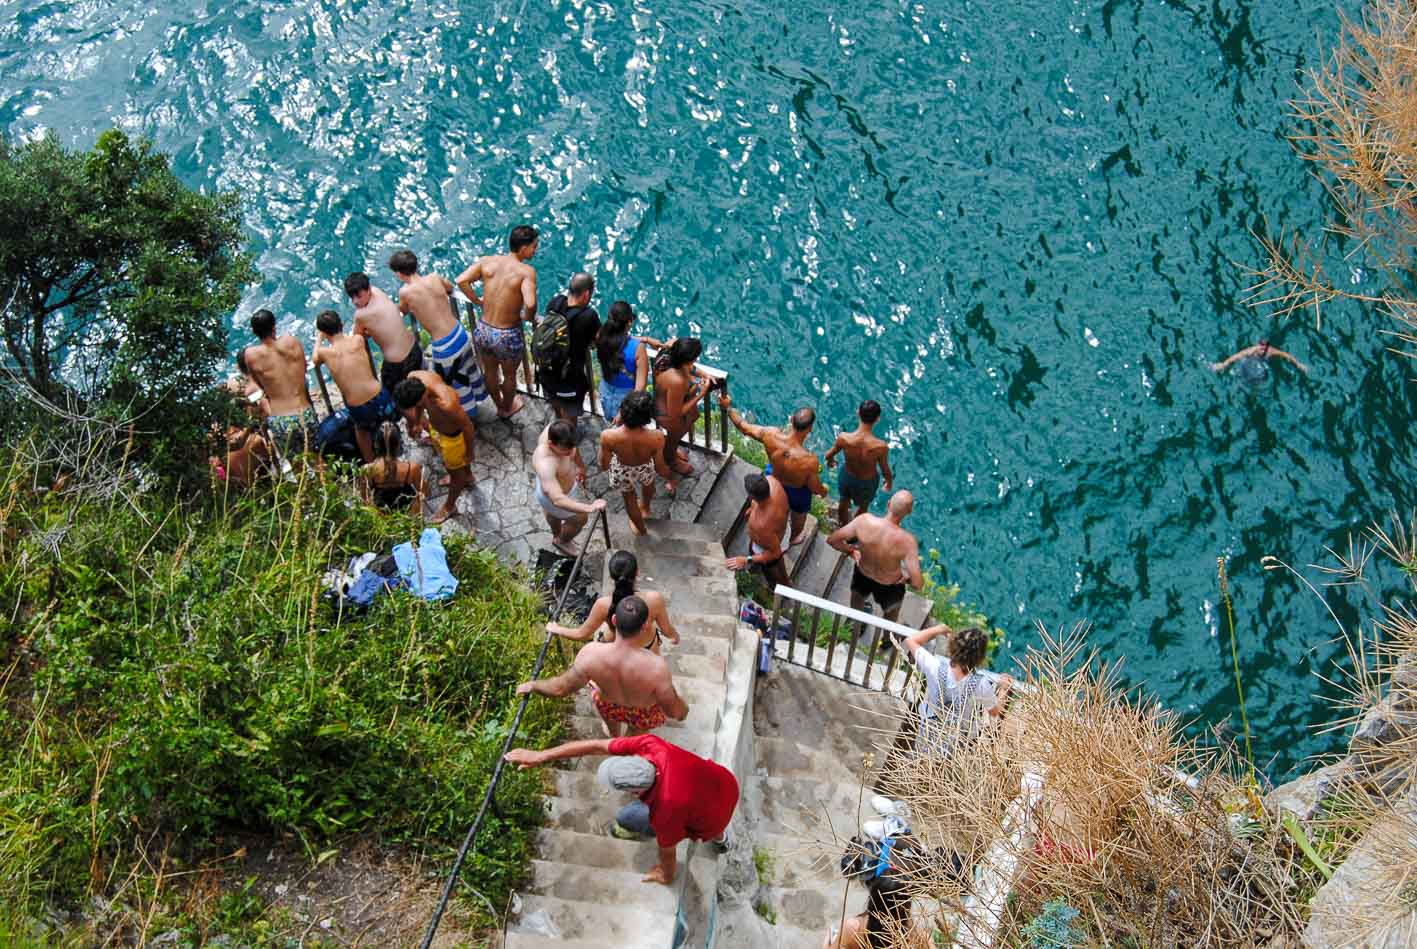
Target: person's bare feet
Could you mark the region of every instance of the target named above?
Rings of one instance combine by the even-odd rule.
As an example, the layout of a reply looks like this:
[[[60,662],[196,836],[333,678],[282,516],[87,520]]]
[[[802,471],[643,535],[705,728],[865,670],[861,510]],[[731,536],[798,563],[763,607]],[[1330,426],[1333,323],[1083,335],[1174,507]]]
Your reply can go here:
[[[642,528],[635,523],[634,519],[630,519],[630,528],[633,534],[637,536],[645,536],[648,531]]]
[[[518,394],[513,399],[510,409],[504,412],[499,410],[497,414],[499,418],[509,418],[518,412],[525,406],[526,402],[524,397]]]
[[[453,508],[445,505],[429,519],[429,524],[440,524],[444,522],[456,512]]]
[[[563,553],[573,557],[577,556],[580,551],[578,546],[571,542],[564,542],[556,538],[552,543],[555,548]]]
[[[688,452],[684,449],[677,449],[676,458],[682,465],[690,465],[690,460]]]
[[[801,544],[805,539],[808,532],[806,527],[804,526],[803,530],[793,537],[791,539],[790,546],[795,546]]]

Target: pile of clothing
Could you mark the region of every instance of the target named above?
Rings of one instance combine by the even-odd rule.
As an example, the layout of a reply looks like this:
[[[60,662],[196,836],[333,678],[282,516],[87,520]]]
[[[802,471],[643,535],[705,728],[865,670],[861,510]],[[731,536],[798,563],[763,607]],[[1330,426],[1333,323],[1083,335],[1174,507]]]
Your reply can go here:
[[[369,552],[351,558],[344,568],[333,568],[326,572],[324,580],[328,595],[342,611],[346,609],[362,612],[369,608],[379,596],[394,590],[404,589],[431,602],[450,599],[457,590],[458,580],[451,574],[440,532],[431,527],[424,530],[416,543],[407,542],[396,545],[388,555]]]

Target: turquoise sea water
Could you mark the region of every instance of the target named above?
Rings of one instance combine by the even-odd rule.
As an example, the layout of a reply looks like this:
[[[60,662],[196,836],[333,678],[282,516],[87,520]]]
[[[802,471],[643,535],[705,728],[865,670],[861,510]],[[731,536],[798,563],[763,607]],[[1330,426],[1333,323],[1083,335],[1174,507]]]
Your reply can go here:
[[[1035,639],[1030,626],[1092,620],[1091,642],[1149,693],[1208,724],[1234,711],[1227,639],[1217,625],[1215,558],[1229,556],[1257,751],[1277,777],[1326,744],[1303,727],[1323,714],[1312,673],[1340,653],[1323,604],[1289,579],[1260,569],[1263,554],[1308,564],[1372,518],[1412,504],[1409,388],[1366,313],[1334,307],[1323,322],[1276,326],[1240,305],[1245,266],[1260,262],[1251,228],[1315,228],[1322,196],[1284,140],[1284,102],[1338,20],[1330,3],[1001,0],[995,2],[761,3],[430,2],[0,3],[0,128],[20,137],[48,129],[84,147],[110,123],[153,136],[192,185],[243,189],[263,280],[232,318],[233,348],[243,341],[246,314],[263,304],[308,336],[315,310],[337,303],[343,274],[365,268],[388,290],[387,253],[407,245],[444,274],[501,245],[513,223],[540,227],[543,299],[581,265],[598,273],[600,301],[633,300],[648,331],[702,333],[710,362],[731,371],[737,400],[767,420],[813,403],[823,418],[819,450],[865,396],[883,402],[901,484],[917,491],[913,526],[967,592],[1009,628],[1016,651]],[[1206,365],[1265,334],[1313,366],[1311,379],[1282,368],[1260,387],[1212,375]],[[1334,609],[1351,621],[1366,601],[1332,592]]]

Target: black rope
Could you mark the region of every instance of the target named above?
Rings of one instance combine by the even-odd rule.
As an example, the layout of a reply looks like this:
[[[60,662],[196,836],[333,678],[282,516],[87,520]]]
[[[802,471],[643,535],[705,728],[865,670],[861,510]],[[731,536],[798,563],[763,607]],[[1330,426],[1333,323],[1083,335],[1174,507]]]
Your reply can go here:
[[[463,841],[423,940],[421,949],[430,949],[437,930],[457,882],[461,869],[490,809],[496,812],[495,793],[506,766],[505,758],[517,736],[523,716],[529,704],[531,692],[522,697],[501,751],[497,757],[493,774],[478,812]],[[589,544],[585,543],[576,558],[556,605],[553,617],[559,617],[572,586],[578,575]],[[539,678],[552,641],[558,638],[555,634],[548,632],[541,646],[531,673],[531,679]],[[607,512],[596,511],[595,517],[604,520]],[[608,523],[604,531],[608,538]]]

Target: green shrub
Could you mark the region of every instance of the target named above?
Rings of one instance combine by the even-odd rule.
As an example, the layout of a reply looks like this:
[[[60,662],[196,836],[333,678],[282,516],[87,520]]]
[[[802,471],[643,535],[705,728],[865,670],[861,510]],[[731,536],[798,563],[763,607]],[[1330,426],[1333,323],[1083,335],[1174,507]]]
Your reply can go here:
[[[109,129],[88,152],[66,150],[52,134],[19,145],[0,138],[0,303],[5,307],[0,327],[12,371],[41,397],[124,425],[128,419],[151,434],[137,445],[153,471],[171,475],[187,469],[215,408],[210,392],[227,357],[227,319],[256,273],[244,248],[239,197],[234,191],[208,194],[186,187],[173,173],[167,158],[145,140],[131,140],[118,129]],[[10,416],[23,400],[8,399],[3,415]]]
[[[476,811],[513,712],[513,688],[529,671],[542,638],[539,600],[526,584],[488,552],[449,536],[448,563],[462,585],[453,601],[431,605],[404,592],[381,597],[367,615],[340,614],[321,594],[322,572],[365,550],[382,551],[418,535],[418,522],[354,503],[338,488],[311,477],[228,503],[219,498],[186,505],[157,497],[81,504],[35,494],[13,464],[0,482],[0,592],[6,605],[0,634],[0,905],[33,906],[40,900],[78,901],[129,872],[135,835],[170,835],[195,857],[228,831],[291,831],[314,853],[317,844],[357,830],[441,852],[455,844]],[[465,877],[495,902],[503,899],[521,871],[540,812],[538,776],[511,770],[498,790],[499,814],[484,831]],[[552,703],[532,703],[522,725],[528,744],[554,740],[559,714]]]

